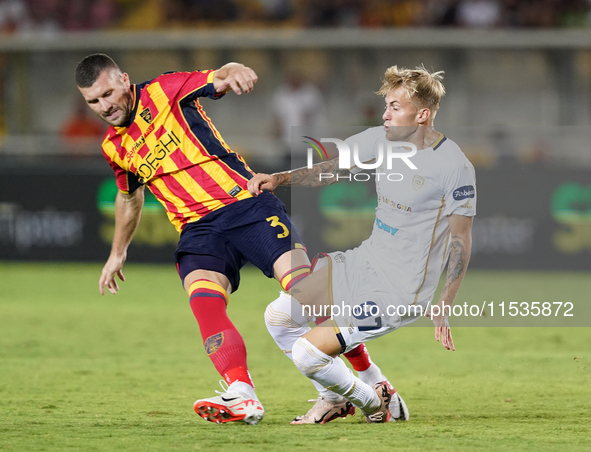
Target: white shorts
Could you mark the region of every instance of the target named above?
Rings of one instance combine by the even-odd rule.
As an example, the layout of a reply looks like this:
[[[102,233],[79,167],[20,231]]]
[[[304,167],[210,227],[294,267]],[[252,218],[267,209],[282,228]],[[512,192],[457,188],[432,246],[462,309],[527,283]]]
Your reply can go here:
[[[392,288],[392,283],[385,283],[372,266],[363,256],[358,248],[342,252],[336,252],[325,254],[315,262],[314,271],[328,265],[328,292],[330,308],[329,314],[344,352],[352,349],[363,342],[380,337],[403,326],[407,325],[418,319],[422,314],[420,308],[414,308],[403,302],[401,295],[395,293]]]

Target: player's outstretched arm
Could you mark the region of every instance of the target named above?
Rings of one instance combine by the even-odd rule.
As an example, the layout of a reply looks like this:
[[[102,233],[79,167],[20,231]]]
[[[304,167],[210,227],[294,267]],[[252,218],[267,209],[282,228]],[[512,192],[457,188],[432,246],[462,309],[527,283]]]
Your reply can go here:
[[[435,327],[435,339],[441,342],[444,347],[449,350],[455,351],[451,330],[448,319],[448,315],[459,289],[468,265],[471,253],[471,234],[473,217],[469,217],[460,215],[452,215],[448,218],[451,235],[450,254],[448,263],[445,283],[438,302],[437,307],[433,307],[430,314]]]
[[[277,173],[270,175],[262,173],[256,174],[248,183],[249,192],[256,197],[262,190],[267,190],[271,191],[280,186],[319,187],[333,184],[345,178],[349,181],[350,170],[339,168],[339,158],[315,164],[310,168],[304,167],[290,171]]]
[[[216,92],[220,93],[232,90],[238,95],[252,91],[254,85],[257,81],[258,77],[252,69],[241,64],[232,62],[223,66],[214,73],[213,82]]]
[[[144,199],[144,186],[140,186],[137,190],[130,194],[126,194],[118,192],[115,203],[115,231],[110,255],[103,269],[99,282],[99,291],[103,296],[105,285],[112,294],[116,294],[119,288],[115,278],[116,274],[122,282],[125,280],[124,276],[122,272],[122,268],[127,256],[127,249],[140,220]]]

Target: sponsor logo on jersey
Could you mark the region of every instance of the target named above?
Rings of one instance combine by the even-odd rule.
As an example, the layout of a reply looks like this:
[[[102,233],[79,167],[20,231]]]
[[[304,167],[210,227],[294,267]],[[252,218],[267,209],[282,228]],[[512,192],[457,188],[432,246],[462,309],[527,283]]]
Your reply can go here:
[[[148,124],[151,124],[152,122],[152,117],[151,112],[149,108],[145,108],[140,114],[140,117],[145,120]]]
[[[154,129],[154,124],[151,124],[146,130],[142,136],[132,145],[132,149],[128,151],[127,150],[126,157],[128,164],[134,156],[137,150],[146,144],[146,137],[150,135]]]
[[[415,191],[418,190],[423,187],[423,186],[425,182],[425,178],[421,176],[417,175],[416,174],[413,178],[412,183],[412,187]]]
[[[134,156],[136,152],[135,151],[135,146],[134,144],[134,148],[130,150],[127,151],[125,157],[128,163],[129,164]]]
[[[461,200],[469,198],[474,198],[475,196],[475,190],[474,186],[470,185],[466,185],[468,186],[463,186],[458,188],[454,190],[453,194],[453,198],[458,201]]]
[[[132,148],[132,152],[134,153],[145,144],[145,137],[142,135],[139,140],[134,143]]]
[[[239,194],[242,190],[242,188],[241,187],[237,185],[231,190],[227,193],[231,196],[234,197]]]
[[[148,137],[151,134],[155,127],[154,124],[150,124],[150,125],[146,130],[143,135],[144,138]]]
[[[337,253],[334,257],[335,262],[339,263],[343,263],[346,262],[346,259],[344,255],[340,253],[338,255]]]
[[[473,208],[471,204],[468,202],[467,202],[461,206],[460,207],[462,208],[471,209]]]
[[[392,235],[393,235],[399,230],[396,228],[394,228],[384,223],[379,219],[376,216],[376,223],[378,227],[379,228]]]
[[[402,213],[412,213],[412,209],[411,206],[407,206],[396,202],[391,200],[390,199],[383,196],[379,197],[378,196],[378,201],[384,203]]]
[[[207,338],[204,344],[204,347],[208,356],[216,352],[220,347],[223,343],[224,339],[223,331]]]
[[[179,139],[172,130],[161,137],[156,144],[151,152],[150,152],[142,159],[142,163],[138,167],[137,174],[141,179],[145,181],[151,178],[156,171],[161,166],[161,161],[171,153],[178,149],[180,143]]]

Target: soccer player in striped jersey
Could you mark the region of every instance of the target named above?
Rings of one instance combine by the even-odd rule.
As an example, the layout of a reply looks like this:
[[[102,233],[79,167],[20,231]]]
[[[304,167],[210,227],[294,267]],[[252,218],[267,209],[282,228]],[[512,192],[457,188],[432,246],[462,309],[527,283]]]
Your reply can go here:
[[[105,286],[114,295],[119,289],[116,279],[124,280],[122,269],[133,234],[140,220],[144,187],[148,187],[165,208],[169,218],[180,234],[176,255],[177,269],[190,300],[190,306],[199,324],[205,350],[228,387],[220,396],[198,400],[193,408],[204,419],[215,422],[243,421],[255,425],[263,418],[264,411],[254,391],[254,386],[248,371],[244,341],[225,311],[229,294],[238,289],[240,278],[239,269],[248,261],[260,268],[267,277],[275,277],[286,291],[308,275],[310,264],[302,241],[281,203],[271,192],[254,198],[247,189],[247,183],[254,175],[243,159],[229,148],[201,106],[199,97],[219,98],[231,90],[240,95],[251,91],[258,78],[253,70],[237,63],[230,63],[217,70],[166,73],[145,83],[133,84],[112,59],[105,54],[94,54],[83,59],[77,66],[75,76],[78,87],[88,106],[102,119],[110,125],[102,145],[103,154],[115,173],[119,191],[116,198],[116,224],[111,252],[99,279],[99,290],[103,295]],[[382,374],[371,362],[364,347],[360,346],[349,354],[356,369],[375,374]]]

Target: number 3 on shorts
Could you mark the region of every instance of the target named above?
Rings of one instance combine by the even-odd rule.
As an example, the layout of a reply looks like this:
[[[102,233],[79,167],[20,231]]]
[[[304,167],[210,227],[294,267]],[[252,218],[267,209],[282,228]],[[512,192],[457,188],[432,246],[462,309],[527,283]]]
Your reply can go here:
[[[289,231],[287,227],[281,222],[280,222],[278,217],[276,216],[272,216],[267,218],[266,217],[266,221],[269,221],[271,227],[276,227],[278,226],[282,228],[283,232],[278,234],[277,233],[277,238],[283,238],[288,236],[289,235]]]

